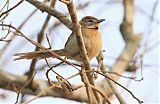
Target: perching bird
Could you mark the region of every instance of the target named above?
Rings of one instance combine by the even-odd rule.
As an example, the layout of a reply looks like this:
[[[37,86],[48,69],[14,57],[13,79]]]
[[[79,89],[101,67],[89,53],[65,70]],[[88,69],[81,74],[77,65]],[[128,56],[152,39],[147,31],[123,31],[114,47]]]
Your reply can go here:
[[[89,60],[90,60],[94,57],[98,56],[99,52],[100,53],[102,46],[101,34],[100,33],[98,29],[99,29],[100,23],[104,21],[106,19],[98,19],[92,16],[87,16],[83,18],[80,21],[82,35],[86,49]],[[64,49],[57,50],[53,50],[53,52],[57,53],[60,56],[64,56],[68,58],[69,59],[75,60],[81,62],[82,60],[80,56],[80,50],[77,44],[77,42],[76,35],[72,32],[67,41],[65,45]],[[14,60],[25,59],[42,59],[51,57],[55,58],[51,53],[46,50],[39,50],[41,51],[29,52],[23,53],[19,53],[15,54],[15,56],[20,56]]]

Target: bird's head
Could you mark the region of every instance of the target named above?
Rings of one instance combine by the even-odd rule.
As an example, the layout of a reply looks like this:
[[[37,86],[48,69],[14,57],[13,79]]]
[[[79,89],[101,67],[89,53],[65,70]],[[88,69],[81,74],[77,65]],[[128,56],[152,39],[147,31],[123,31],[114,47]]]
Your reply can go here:
[[[99,29],[99,24],[105,20],[106,19],[97,19],[96,17],[90,16],[87,16],[83,17],[80,21],[81,26],[84,27],[85,27],[93,29]]]

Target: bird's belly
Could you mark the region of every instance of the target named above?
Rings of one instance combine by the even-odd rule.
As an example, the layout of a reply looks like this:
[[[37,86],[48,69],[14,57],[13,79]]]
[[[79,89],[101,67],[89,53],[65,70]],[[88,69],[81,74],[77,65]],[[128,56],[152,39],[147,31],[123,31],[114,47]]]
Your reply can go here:
[[[91,45],[87,45],[86,48],[88,56],[90,60],[94,57],[98,56],[99,53],[101,48],[101,45],[94,41],[89,44]]]
[[[90,37],[84,38],[84,40],[85,44],[89,59],[91,60],[92,58],[98,56],[99,52],[100,52],[102,47],[101,38],[100,34],[95,35],[95,34],[92,35],[91,33]]]

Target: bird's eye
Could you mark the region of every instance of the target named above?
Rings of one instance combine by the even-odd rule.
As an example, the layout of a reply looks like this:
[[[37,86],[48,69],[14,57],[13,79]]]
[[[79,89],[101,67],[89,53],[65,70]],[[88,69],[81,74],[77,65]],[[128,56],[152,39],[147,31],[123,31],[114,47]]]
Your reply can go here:
[[[93,22],[93,20],[88,20],[88,22]]]

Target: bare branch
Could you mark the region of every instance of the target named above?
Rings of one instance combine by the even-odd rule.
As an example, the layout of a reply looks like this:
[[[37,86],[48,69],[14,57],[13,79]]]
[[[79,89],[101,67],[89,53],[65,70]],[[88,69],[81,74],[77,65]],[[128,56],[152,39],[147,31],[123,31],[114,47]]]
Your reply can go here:
[[[108,77],[108,78],[103,81],[102,83],[104,83],[105,80],[107,83],[106,85],[106,83],[104,84],[106,88],[105,88],[107,91],[107,95],[111,95],[113,92],[118,99],[121,104],[126,104],[126,102],[123,97],[119,94],[116,88],[116,86],[108,79],[112,79],[108,73],[106,73],[106,68],[104,64],[103,59],[104,58],[103,55],[102,50],[97,58],[98,63],[101,63],[101,68],[100,66],[101,71],[104,75]]]
[[[44,23],[40,31],[37,35],[37,41],[40,45],[41,44],[44,36],[45,32],[46,29],[48,24],[51,17],[52,16],[48,14]],[[35,70],[36,62],[37,64],[37,59],[33,59],[31,63],[29,72],[27,72],[28,76],[29,79],[33,74]],[[52,0],[50,6],[52,8],[54,8],[56,1],[57,0]],[[35,51],[38,51],[40,48],[37,46],[36,45]],[[29,86],[33,87],[32,86],[32,80],[29,84]]]
[[[8,13],[20,5],[24,0],[21,0],[21,1],[17,3],[17,4],[6,11],[1,13],[0,18],[4,15]]]
[[[0,24],[0,26],[10,27],[14,29],[14,31],[15,29],[17,33],[14,35],[18,35],[21,36],[30,42],[34,45],[42,49],[43,50],[45,50],[49,52],[55,57],[60,60],[70,65],[79,71],[79,69],[73,64],[64,59],[62,59],[59,55],[52,51],[46,48],[45,48],[40,44],[31,39],[25,35],[18,29],[11,25],[5,24]]]
[[[80,48],[80,54],[82,58],[83,62],[84,68],[82,68],[82,74],[83,76],[81,77],[85,79],[81,80],[85,82],[83,83],[85,83],[88,96],[89,100],[89,103],[92,104],[92,99],[89,91],[92,91],[92,90],[88,90],[91,89],[88,87],[90,87],[89,85],[90,84],[94,86],[95,86],[95,84],[92,73],[87,73],[87,77],[89,81],[89,83],[88,85],[88,83],[87,79],[84,77],[86,77],[84,73],[83,75],[84,70],[87,70],[85,71],[90,70],[91,72],[92,68],[92,67],[89,61],[89,60],[86,49],[82,36],[81,29],[77,16],[75,8],[72,0],[60,0],[66,4],[70,14],[74,29],[73,27],[73,30],[75,31],[73,31],[76,35],[78,47]],[[99,103],[99,97],[98,93],[97,93],[93,90],[93,92],[93,93]]]
[[[39,9],[44,12],[46,12],[51,15],[55,17],[62,23],[70,29],[73,30],[72,27],[72,22],[63,14],[57,11],[53,8],[52,8],[49,6],[39,1],[35,0],[25,0],[27,1],[38,8]]]

